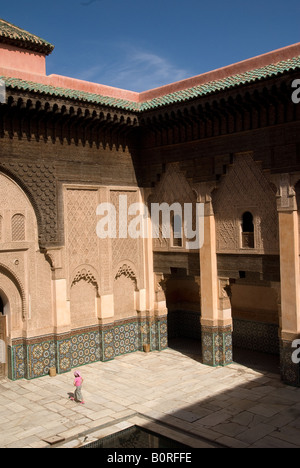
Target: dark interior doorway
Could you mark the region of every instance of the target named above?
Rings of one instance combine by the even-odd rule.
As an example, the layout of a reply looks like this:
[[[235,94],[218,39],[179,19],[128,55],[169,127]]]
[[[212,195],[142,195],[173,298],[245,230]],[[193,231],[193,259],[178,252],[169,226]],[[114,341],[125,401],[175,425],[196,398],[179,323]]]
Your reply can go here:
[[[200,309],[200,301],[199,284],[194,276],[187,274],[187,270],[183,268],[170,268],[170,275],[165,275],[165,286],[166,302],[168,310],[168,337],[169,341],[181,337],[201,340]]]

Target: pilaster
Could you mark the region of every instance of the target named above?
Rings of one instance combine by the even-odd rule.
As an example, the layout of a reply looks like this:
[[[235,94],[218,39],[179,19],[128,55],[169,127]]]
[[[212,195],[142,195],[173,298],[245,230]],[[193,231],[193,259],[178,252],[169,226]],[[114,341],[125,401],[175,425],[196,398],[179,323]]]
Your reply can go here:
[[[292,179],[289,174],[281,174],[277,181],[278,192],[277,193],[277,205],[279,224],[280,256],[281,296],[281,323],[280,338],[281,376],[283,381],[288,384],[296,386],[300,386],[300,379],[299,364],[294,363],[292,359],[292,355],[295,350],[292,345],[294,340],[300,337],[300,283],[299,260],[299,235],[298,216],[296,198]]]
[[[202,344],[202,353],[203,363],[212,366],[223,366],[232,363],[232,322],[230,302],[226,291],[227,279],[222,278],[218,278],[217,265],[215,220],[211,197],[212,185],[205,184],[200,187],[200,202],[204,204],[204,217],[202,221],[204,224],[204,241],[200,251],[201,310]]]

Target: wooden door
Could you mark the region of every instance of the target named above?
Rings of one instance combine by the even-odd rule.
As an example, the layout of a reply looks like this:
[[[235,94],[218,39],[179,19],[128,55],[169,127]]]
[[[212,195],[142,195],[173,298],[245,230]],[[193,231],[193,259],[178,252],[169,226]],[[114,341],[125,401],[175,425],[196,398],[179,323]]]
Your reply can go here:
[[[7,346],[6,341],[6,316],[0,314],[0,379],[2,379],[6,377],[6,368],[7,354],[6,350]]]

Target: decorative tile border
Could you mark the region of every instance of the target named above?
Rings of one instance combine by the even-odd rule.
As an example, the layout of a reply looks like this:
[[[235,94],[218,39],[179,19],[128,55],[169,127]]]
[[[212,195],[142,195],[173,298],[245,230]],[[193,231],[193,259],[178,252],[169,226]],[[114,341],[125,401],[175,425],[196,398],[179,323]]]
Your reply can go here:
[[[44,341],[25,345],[27,354],[27,370],[28,374],[27,378],[31,379],[39,377],[49,373],[50,368],[55,367],[56,360],[55,343],[53,339],[48,340],[50,341]]]
[[[280,351],[279,334],[279,329],[278,325],[252,321],[241,319],[233,319],[233,346],[256,351],[278,355]]]
[[[206,327],[202,326],[202,352],[203,364],[211,366],[224,366],[228,365],[232,363],[233,356],[232,349],[232,326],[222,327]]]
[[[143,350],[143,344],[150,344],[150,351],[165,349],[168,345],[167,317],[151,320],[146,319],[140,320],[135,318],[105,325],[76,330],[60,335],[45,336],[29,339],[16,339],[9,348],[9,356],[8,363],[9,371],[8,376],[11,380],[28,379],[34,379],[49,374],[49,370],[54,367],[59,374],[68,372],[73,368],[99,361],[107,361],[121,355]]]
[[[13,346],[8,346],[8,375],[9,379],[14,380],[22,379],[27,377],[27,361],[26,348],[22,342],[17,344]]]
[[[117,356],[133,352],[140,350],[141,346],[140,344],[139,329],[139,325],[137,320],[130,322],[118,322],[114,324],[104,328],[101,333],[102,335],[102,360],[107,361],[113,359]]]
[[[64,373],[69,371],[73,368],[99,361],[101,356],[100,345],[100,338],[99,327],[92,327],[84,330],[76,330],[62,336],[58,336],[56,339],[56,367],[58,373]]]

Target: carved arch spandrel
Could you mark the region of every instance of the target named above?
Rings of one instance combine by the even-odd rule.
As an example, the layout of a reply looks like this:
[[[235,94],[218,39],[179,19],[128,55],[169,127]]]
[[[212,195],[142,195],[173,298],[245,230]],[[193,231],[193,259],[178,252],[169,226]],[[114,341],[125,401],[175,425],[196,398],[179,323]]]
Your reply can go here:
[[[83,280],[95,287],[97,297],[100,297],[100,293],[98,275],[94,268],[89,265],[83,265],[79,267],[73,272],[70,288],[71,289],[74,285]]]
[[[241,225],[243,213],[248,211],[252,213],[254,225],[254,242],[255,248],[251,249],[252,253],[264,253],[277,254],[279,249],[279,236],[278,217],[276,199],[276,194],[274,191],[274,185],[268,179],[256,161],[255,161],[251,152],[245,152],[236,154],[231,165],[228,169],[227,173],[218,184],[218,189],[212,192],[212,202],[216,223],[217,249],[218,253],[245,253],[250,251],[242,247]]]
[[[8,178],[12,183],[16,184],[19,188],[24,194],[28,200],[28,201],[32,207],[35,214],[36,218],[38,233],[38,239],[41,247],[41,240],[43,236],[42,232],[44,228],[43,221],[43,217],[40,208],[36,199],[27,185],[17,174],[9,169],[3,165],[4,163],[0,165],[0,174]]]
[[[135,283],[135,288],[137,292],[139,289],[138,280],[136,275],[132,266],[129,262],[124,262],[123,264],[119,266],[115,275],[114,278],[116,280],[122,276],[122,275],[130,279]]]

